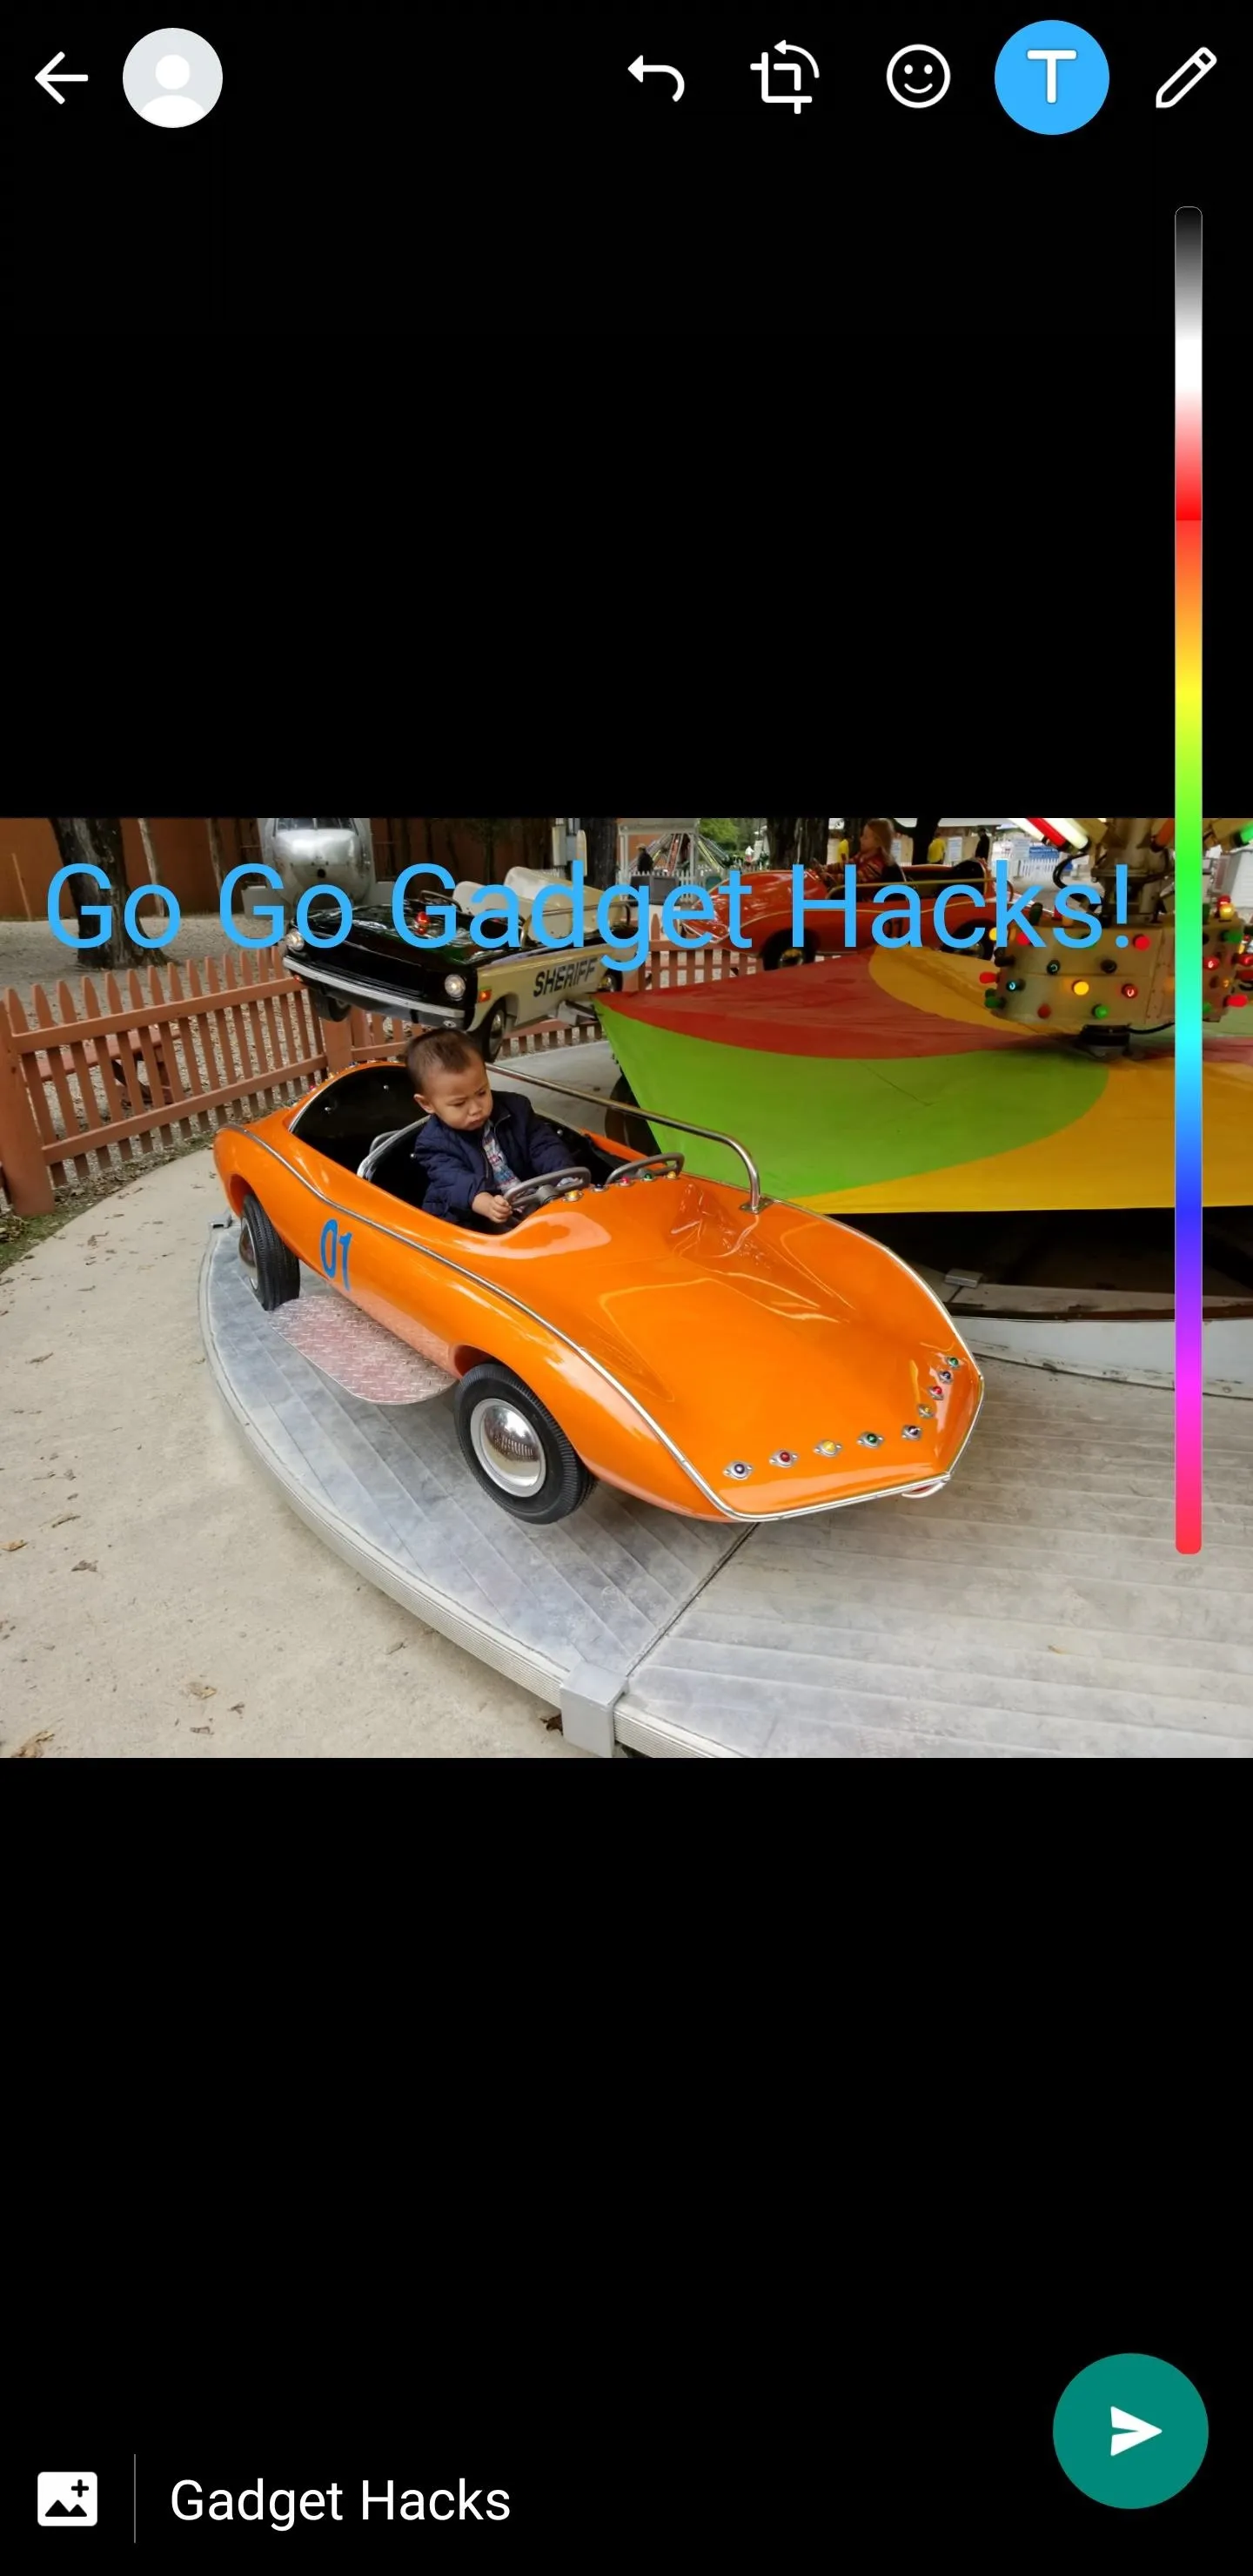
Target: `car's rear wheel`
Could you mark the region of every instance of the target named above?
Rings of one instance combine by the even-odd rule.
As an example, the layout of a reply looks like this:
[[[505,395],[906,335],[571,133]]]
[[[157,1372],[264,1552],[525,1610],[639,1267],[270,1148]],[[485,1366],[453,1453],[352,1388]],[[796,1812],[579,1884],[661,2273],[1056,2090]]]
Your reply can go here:
[[[488,1017],[473,1033],[474,1040],[481,1048],[486,1062],[494,1063],[497,1059],[508,1030],[508,1009],[503,1002],[494,1007]]]
[[[765,944],[761,953],[762,966],[767,972],[788,966],[813,964],[817,956],[817,943],[812,934],[807,934],[802,946],[795,942],[790,933],[780,932]]]
[[[534,1524],[554,1523],[575,1511],[591,1491],[594,1480],[556,1422],[521,1379],[499,1364],[486,1362],[469,1371],[458,1385],[453,1402],[457,1435],[465,1460],[479,1483],[509,1514]]]
[[[241,1263],[256,1299],[265,1312],[271,1312],[300,1295],[300,1264],[281,1239],[261,1203],[251,1191],[247,1191],[239,1219],[239,1251]]]

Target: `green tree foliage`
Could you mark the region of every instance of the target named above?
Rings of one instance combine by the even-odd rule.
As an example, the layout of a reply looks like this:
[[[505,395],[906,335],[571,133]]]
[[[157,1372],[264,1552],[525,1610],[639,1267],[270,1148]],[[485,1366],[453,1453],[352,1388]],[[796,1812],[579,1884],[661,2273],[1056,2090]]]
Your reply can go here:
[[[752,826],[737,818],[701,818],[700,828],[703,836],[736,860],[740,856],[751,836]]]

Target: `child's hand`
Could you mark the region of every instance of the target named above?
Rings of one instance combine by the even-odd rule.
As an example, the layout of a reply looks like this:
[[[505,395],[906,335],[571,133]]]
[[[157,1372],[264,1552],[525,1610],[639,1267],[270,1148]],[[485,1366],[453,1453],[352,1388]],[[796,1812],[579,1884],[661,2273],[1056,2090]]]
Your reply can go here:
[[[510,1221],[512,1212],[506,1200],[500,1195],[485,1191],[478,1194],[472,1202],[473,1210],[496,1224]]]

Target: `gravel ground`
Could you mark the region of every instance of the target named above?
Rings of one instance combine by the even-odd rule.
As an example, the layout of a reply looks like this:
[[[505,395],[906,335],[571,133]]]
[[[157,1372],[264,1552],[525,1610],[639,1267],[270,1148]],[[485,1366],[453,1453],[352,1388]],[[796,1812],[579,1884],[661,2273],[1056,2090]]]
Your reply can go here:
[[[10,985],[18,991],[28,1015],[32,1009],[32,987],[38,981],[52,995],[58,981],[67,980],[78,1004],[78,984],[84,971],[98,981],[99,970],[93,968],[90,954],[63,946],[46,921],[31,922],[2,920],[0,924],[0,997]],[[152,952],[151,962],[159,966],[207,958],[220,959],[228,947],[217,913],[183,916],[177,937],[168,949]]]
[[[439,1757],[588,1759],[548,1725],[551,1709],[391,1603],[321,1545],[288,1509],[236,1440],[210,1382],[197,1325],[196,1278],[209,1222],[222,1200],[208,1157],[192,1155],[142,1176],[41,1243],[0,1280],[0,1362],[7,1391],[0,1458],[0,1758],[184,1758]]]

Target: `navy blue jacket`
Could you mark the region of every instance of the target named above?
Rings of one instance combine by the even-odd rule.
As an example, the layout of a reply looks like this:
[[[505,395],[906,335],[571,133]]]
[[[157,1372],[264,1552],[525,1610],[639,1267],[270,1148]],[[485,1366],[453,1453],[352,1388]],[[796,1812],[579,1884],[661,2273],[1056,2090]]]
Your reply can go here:
[[[428,1174],[423,1200],[424,1210],[433,1215],[463,1221],[470,1217],[474,1197],[485,1191],[495,1191],[482,1141],[482,1131],[455,1131],[431,1114],[414,1140],[414,1159]],[[525,1097],[515,1093],[493,1095],[492,1125],[500,1146],[518,1181],[570,1166],[572,1153],[550,1125],[536,1116]]]

